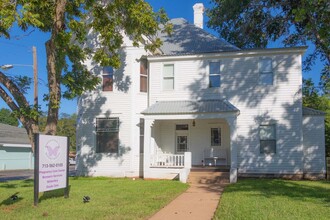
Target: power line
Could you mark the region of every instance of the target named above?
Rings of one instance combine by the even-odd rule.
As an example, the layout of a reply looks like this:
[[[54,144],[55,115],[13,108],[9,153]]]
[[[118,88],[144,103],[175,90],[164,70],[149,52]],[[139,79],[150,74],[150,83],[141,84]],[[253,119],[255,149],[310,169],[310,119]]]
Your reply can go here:
[[[22,44],[11,43],[7,42],[1,42],[0,40],[0,44],[5,44],[19,47],[29,48],[30,50],[31,46],[27,46]]]

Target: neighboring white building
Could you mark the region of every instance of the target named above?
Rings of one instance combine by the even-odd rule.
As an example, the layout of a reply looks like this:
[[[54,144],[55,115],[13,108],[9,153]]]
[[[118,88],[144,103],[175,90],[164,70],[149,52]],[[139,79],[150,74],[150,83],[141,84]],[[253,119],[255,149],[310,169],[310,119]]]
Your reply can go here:
[[[325,177],[324,113],[302,107],[302,56],[307,47],[242,50],[224,41],[213,36],[202,29],[201,5],[195,6],[196,26],[181,18],[171,20],[174,30],[170,37],[160,33],[163,45],[156,55],[145,51],[143,47],[135,48],[127,37],[122,50],[122,68],[115,70],[110,67],[90,66],[90,69],[102,79],[102,84],[94,92],[87,92],[78,99],[77,143],[78,155],[77,172],[82,175],[112,176],[119,177],[170,178],[179,175],[181,181],[185,181],[192,166],[205,166],[214,165],[227,167],[230,171],[230,182],[236,182],[238,175],[308,175]]]

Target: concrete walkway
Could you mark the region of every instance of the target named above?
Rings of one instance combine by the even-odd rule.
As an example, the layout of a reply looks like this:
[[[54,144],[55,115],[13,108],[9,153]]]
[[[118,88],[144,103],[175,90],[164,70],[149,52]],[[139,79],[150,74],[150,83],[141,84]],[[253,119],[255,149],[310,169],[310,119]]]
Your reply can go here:
[[[221,194],[224,188],[228,183],[191,183],[189,189],[175,199],[169,204],[162,209],[150,218],[150,220],[163,220],[167,219],[176,220],[211,220],[218,205]]]

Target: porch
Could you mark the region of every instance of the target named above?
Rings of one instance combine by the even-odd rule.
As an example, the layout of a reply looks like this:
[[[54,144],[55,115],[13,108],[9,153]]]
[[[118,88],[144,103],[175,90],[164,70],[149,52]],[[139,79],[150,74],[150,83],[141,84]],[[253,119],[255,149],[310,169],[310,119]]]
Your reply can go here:
[[[145,111],[144,124],[144,178],[167,178],[171,176],[179,175],[180,180],[184,182],[187,180],[191,167],[216,167],[221,166],[230,169],[231,173],[231,182],[236,182],[237,174],[237,154],[236,147],[233,141],[236,136],[236,119],[238,110],[230,104],[226,103],[222,100],[210,100],[206,101],[192,102],[187,101],[181,102],[158,102]],[[189,108],[198,104],[198,110]]]

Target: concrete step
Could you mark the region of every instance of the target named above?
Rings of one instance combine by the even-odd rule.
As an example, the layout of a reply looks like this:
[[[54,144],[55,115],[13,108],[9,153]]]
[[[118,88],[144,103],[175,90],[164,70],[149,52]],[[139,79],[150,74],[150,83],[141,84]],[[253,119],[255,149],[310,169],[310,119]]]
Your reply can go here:
[[[191,168],[191,172],[229,172],[230,170],[231,169],[227,166],[215,166],[217,167],[209,166],[196,166]]]
[[[208,184],[225,183],[229,183],[229,172],[217,172],[211,171],[213,172],[199,171],[193,171],[189,173],[188,183],[193,184]]]

